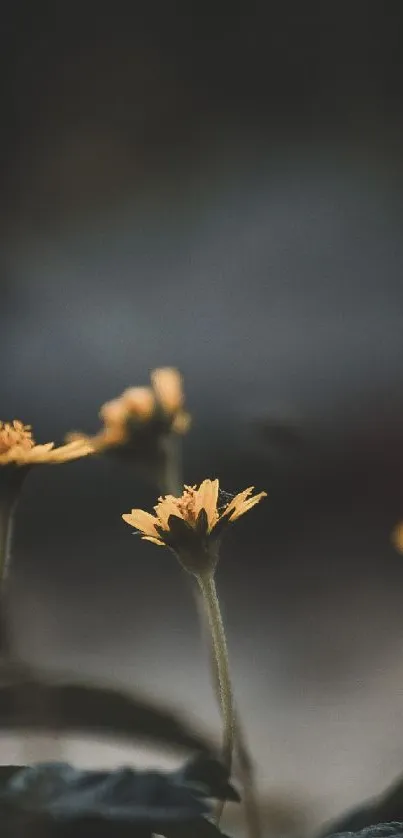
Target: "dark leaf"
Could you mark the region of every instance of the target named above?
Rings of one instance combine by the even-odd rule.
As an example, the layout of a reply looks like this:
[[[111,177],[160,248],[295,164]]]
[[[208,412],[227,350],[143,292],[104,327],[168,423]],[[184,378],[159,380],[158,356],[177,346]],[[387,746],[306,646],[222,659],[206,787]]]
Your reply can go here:
[[[228,515],[223,515],[218,522],[214,527],[211,533],[210,538],[213,542],[219,542],[226,529],[231,525]]]
[[[328,836],[337,832],[354,832],[361,830],[374,824],[379,824],[389,822],[403,822],[403,781],[400,777],[395,783],[379,796],[373,799],[368,800],[325,826],[321,833],[323,837]]]
[[[240,797],[238,793],[229,782],[229,773],[226,767],[221,763],[204,755],[199,755],[187,762],[177,773],[179,782],[199,788],[206,796],[221,800],[227,800],[235,802],[240,802]]]
[[[68,683],[61,684],[31,679],[0,686],[0,729],[7,730],[23,729],[38,730],[54,730],[78,733],[99,734],[132,740],[145,740],[161,744],[212,753],[212,747],[201,735],[193,731],[173,713],[130,694],[107,688],[84,684]]]
[[[196,821],[192,821],[182,824],[176,824],[172,827],[170,827],[164,831],[165,838],[217,838],[217,836],[222,836],[222,838],[228,838],[220,830],[220,829],[211,822],[203,818],[200,818]]]
[[[164,540],[168,542],[176,549],[182,548],[185,550],[191,550],[198,546],[200,542],[200,538],[193,527],[192,527],[183,519],[175,515],[170,515],[168,519],[169,532],[168,537],[166,531],[162,531],[166,534]]]
[[[345,831],[332,834],[332,838],[359,838],[403,838],[403,823],[399,821],[398,822],[376,823],[369,826],[361,830],[355,831]]]
[[[3,825],[17,836],[19,828],[24,838],[41,835],[41,830],[48,830],[43,834],[59,836],[85,834],[86,826],[90,835],[97,827],[101,835],[121,835],[129,825],[133,836],[147,836],[152,833],[173,836],[185,835],[187,827],[189,835],[214,836],[221,833],[202,817],[211,810],[203,791],[188,783],[188,773],[192,778],[196,773],[196,761],[192,770],[190,764],[181,772],[137,771],[128,767],[112,771],[78,770],[65,763],[50,763],[13,769],[0,788],[0,814],[3,838]],[[118,831],[112,833],[104,830],[108,826]],[[208,773],[215,774],[212,764]],[[74,826],[76,832],[69,831]]]
[[[205,538],[207,534],[208,528],[208,522],[206,510],[202,508],[199,513],[197,517],[196,524],[196,529],[198,534],[200,538]]]

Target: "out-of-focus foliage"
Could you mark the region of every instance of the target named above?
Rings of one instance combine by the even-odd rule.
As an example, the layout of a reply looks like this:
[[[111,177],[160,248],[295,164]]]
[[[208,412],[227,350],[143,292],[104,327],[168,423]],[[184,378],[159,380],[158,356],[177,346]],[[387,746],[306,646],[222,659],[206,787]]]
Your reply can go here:
[[[211,753],[214,747],[200,734],[192,729],[173,712],[135,695],[104,687],[83,683],[52,683],[48,680],[32,677],[0,685],[0,729],[7,730],[23,729],[38,730],[54,730],[92,734],[101,734],[130,741],[141,740],[182,749],[189,749]]]
[[[334,833],[332,834],[332,838],[403,838],[403,822],[397,822],[377,823],[358,831],[346,831]]]
[[[213,836],[221,833],[205,816],[210,814],[209,798],[239,800],[238,794],[228,782],[228,774],[223,766],[212,760],[198,757],[177,771],[163,773],[158,771],[136,771],[128,767],[112,771],[78,770],[65,763],[51,763],[20,767],[4,767],[0,773],[0,814],[2,835],[31,837],[92,835],[119,836],[130,834],[133,838],[149,836],[156,833],[172,838],[186,835]]]
[[[399,779],[383,793],[375,798],[365,802],[329,824],[321,833],[324,838],[340,832],[356,832],[359,830],[363,830],[375,824],[403,821],[403,780],[400,776]]]

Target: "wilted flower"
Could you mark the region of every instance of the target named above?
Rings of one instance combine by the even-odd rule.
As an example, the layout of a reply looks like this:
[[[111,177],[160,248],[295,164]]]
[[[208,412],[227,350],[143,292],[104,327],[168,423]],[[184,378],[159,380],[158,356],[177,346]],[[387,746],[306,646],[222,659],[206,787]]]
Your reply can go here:
[[[254,486],[247,488],[229,500],[221,501],[218,479],[205,479],[200,486],[185,486],[183,494],[179,497],[168,495],[160,498],[154,509],[154,515],[140,509],[133,509],[130,513],[122,515],[123,520],[138,531],[142,538],[160,546],[167,546],[173,550],[186,570],[196,574],[213,570],[218,560],[219,542],[224,531],[227,527],[259,502],[267,494],[263,491],[251,497]]]

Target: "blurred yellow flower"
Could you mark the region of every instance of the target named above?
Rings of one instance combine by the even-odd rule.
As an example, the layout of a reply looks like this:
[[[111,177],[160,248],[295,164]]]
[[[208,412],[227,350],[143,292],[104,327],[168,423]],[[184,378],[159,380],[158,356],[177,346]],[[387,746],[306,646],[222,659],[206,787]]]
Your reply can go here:
[[[392,542],[394,546],[398,552],[403,553],[403,523],[402,521],[397,524],[392,533]]]
[[[94,452],[101,453],[110,449],[123,447],[130,443],[135,442],[141,432],[147,433],[147,436],[166,434],[172,431],[178,434],[186,433],[190,425],[190,415],[183,409],[184,399],[182,377],[177,369],[168,367],[156,369],[151,373],[151,387],[132,387],[125,390],[122,395],[104,404],[101,408],[99,415],[104,424],[103,428],[93,437],[78,433],[71,433],[68,437],[69,441],[85,441],[92,446]]]
[[[258,503],[267,493],[261,492],[252,496],[253,487],[247,488],[228,501],[220,503],[219,479],[205,479],[200,486],[185,486],[183,494],[179,497],[168,495],[160,498],[154,509],[154,515],[140,509],[133,509],[130,513],[122,515],[123,520],[138,531],[142,538],[160,546],[168,546],[177,554],[182,564],[193,573],[202,572],[215,566],[218,559],[218,547],[221,536],[226,527]]]
[[[182,378],[178,370],[170,367],[158,368],[151,372],[151,381],[156,400],[162,409],[166,416],[170,417],[172,424],[172,430],[179,434],[186,433],[190,425],[190,415],[184,411],[184,396]]]
[[[0,420],[0,467],[13,464],[19,466],[30,466],[35,464],[60,463],[79,458],[92,453],[91,447],[83,441],[77,441],[55,448],[53,442],[40,445],[36,444],[32,434],[31,426],[25,425],[19,420],[4,423]]]

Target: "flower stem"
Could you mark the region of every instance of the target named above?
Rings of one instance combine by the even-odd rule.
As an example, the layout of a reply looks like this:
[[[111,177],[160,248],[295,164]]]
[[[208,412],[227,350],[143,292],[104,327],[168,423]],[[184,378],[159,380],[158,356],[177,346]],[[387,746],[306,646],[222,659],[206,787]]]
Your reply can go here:
[[[7,607],[7,600],[6,588],[11,556],[11,550],[14,522],[14,514],[18,498],[11,492],[6,494],[0,500],[0,654],[4,659],[10,657],[10,648],[8,632]]]
[[[158,488],[162,495],[171,494],[178,497],[183,493],[183,483],[181,463],[181,454],[178,441],[171,434],[161,441],[160,463],[158,469],[156,481]]]
[[[3,588],[7,578],[9,568],[11,553],[11,545],[13,530],[14,514],[16,502],[13,498],[12,502],[5,498],[0,504],[0,587]]]
[[[229,669],[229,661],[225,633],[214,577],[212,573],[196,576],[203,597],[203,601],[210,629],[213,649],[217,670],[221,709],[224,728],[223,735],[222,758],[225,765],[231,772],[233,746],[234,742],[234,719],[233,700]]]
[[[236,714],[235,719],[236,750],[238,758],[243,792],[243,801],[245,813],[245,819],[249,838],[261,838],[262,831],[258,805],[256,795],[253,766],[249,753],[248,748],[241,724]]]
[[[234,733],[235,739],[234,746],[239,768],[239,775],[242,788],[242,801],[244,806],[246,827],[249,838],[261,838],[262,833],[260,817],[254,778],[253,763],[245,736],[236,707],[234,705]],[[210,629],[207,625],[204,603],[199,591],[196,590],[196,605],[200,617],[201,629],[203,633],[208,632],[207,643],[210,648],[212,678],[216,693],[220,696],[220,691],[216,657],[212,646]]]

